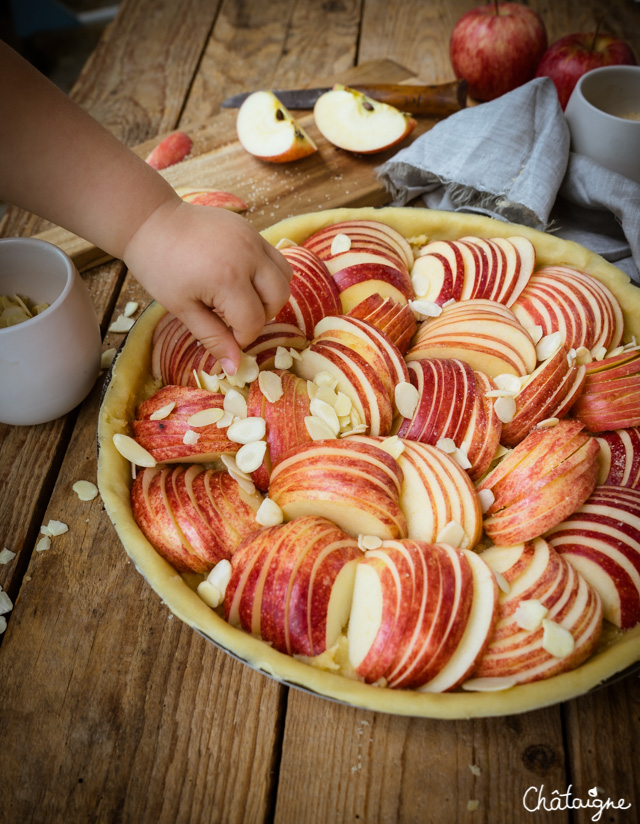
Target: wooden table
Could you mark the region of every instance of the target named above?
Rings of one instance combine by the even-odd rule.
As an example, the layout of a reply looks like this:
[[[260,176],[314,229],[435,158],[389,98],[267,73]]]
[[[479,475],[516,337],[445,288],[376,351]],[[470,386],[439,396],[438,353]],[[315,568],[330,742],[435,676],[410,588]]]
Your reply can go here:
[[[17,551],[17,558],[0,568],[0,583],[15,603],[0,650],[0,822],[336,822],[588,822],[594,811],[527,812],[522,796],[531,787],[588,798],[588,789],[601,787],[601,798],[625,799],[631,809],[603,813],[602,821],[634,822],[640,815],[640,691],[637,672],[587,696],[544,710],[500,719],[447,722],[396,717],[348,708],[283,686],[235,661],[174,618],[126,557],[99,499],[83,504],[70,489],[76,480],[95,478],[100,381],[80,409],[51,424],[27,428],[0,426],[0,544]],[[366,0],[268,0],[125,0],[73,89],[73,97],[126,143],[145,152],[161,134],[181,127],[195,137],[196,153],[218,152],[221,173],[207,184],[220,185],[237,155],[233,112],[219,110],[228,94],[248,89],[313,84],[332,75],[349,79],[351,67],[386,58],[410,70],[386,65],[390,80],[416,75],[427,83],[453,80],[447,52],[448,37],[455,20],[474,3],[463,0]],[[249,218],[259,229],[290,214],[334,206],[380,203],[386,199],[372,172],[381,159],[345,159],[339,151],[325,148],[314,162],[269,170],[268,185],[252,188],[249,164],[237,178],[236,192],[251,204]],[[111,262],[84,273],[104,330],[128,300],[148,298],[119,262]],[[530,0],[545,18],[551,41],[568,32],[591,29],[601,4],[576,0],[559,4]],[[608,28],[630,41],[640,56],[640,5],[629,0],[608,3]],[[0,226],[1,235],[31,234],[45,227],[36,219],[11,209]],[[35,552],[40,525],[53,517],[71,526],[46,552]],[[106,333],[105,348],[119,344],[121,336]]]

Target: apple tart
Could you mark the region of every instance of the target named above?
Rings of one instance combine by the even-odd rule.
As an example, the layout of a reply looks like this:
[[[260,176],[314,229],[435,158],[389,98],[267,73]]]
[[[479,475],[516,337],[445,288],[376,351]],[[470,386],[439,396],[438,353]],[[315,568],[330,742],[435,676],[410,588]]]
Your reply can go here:
[[[640,346],[640,292],[623,273],[586,249],[544,233],[478,216],[418,209],[333,210],[289,218],[262,233],[288,257],[294,271],[290,300],[243,354],[238,374],[229,377],[180,322],[152,302],[131,331],[112,368],[100,413],[98,479],[104,503],[130,558],[176,616],[249,665],[289,684],[367,709],[417,716],[456,718],[522,712],[580,695],[636,663],[640,656]]]

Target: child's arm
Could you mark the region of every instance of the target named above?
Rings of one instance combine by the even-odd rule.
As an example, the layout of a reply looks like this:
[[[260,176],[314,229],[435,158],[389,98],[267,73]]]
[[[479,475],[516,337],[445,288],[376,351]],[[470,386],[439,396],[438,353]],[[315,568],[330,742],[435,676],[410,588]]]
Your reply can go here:
[[[119,141],[0,40],[0,197],[70,230],[126,263],[138,280],[165,307],[182,319],[199,340],[232,371],[231,363],[238,365],[240,348],[250,343],[287,300],[291,270],[286,260],[241,217],[229,211],[184,203],[164,178]]]

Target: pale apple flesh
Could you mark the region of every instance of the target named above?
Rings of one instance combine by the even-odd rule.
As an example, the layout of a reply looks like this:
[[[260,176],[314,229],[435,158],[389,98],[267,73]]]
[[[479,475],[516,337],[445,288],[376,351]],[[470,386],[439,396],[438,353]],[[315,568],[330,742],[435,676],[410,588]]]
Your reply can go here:
[[[357,153],[374,153],[390,148],[398,143],[411,133],[417,124],[414,118],[387,104],[376,101],[350,88],[337,84],[334,88],[320,97],[314,107],[314,117],[317,126],[327,140],[340,148]]]

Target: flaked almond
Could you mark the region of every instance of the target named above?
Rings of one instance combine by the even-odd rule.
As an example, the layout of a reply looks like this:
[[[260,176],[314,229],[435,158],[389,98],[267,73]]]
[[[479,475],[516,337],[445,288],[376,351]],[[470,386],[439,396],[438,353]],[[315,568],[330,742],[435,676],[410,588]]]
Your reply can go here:
[[[6,631],[7,627],[7,622],[5,617],[4,616],[0,616],[0,634],[2,634]]]
[[[43,535],[36,544],[35,548],[37,552],[40,552],[48,550],[51,548],[51,538],[47,535]]]
[[[311,400],[309,408],[312,416],[322,421],[329,429],[332,433],[331,437],[336,438],[340,430],[340,424],[334,408],[328,403],[316,397]]]
[[[467,802],[467,811],[472,812],[473,812],[477,811],[479,807],[479,803],[480,803],[478,799],[469,799]]]
[[[230,411],[224,411],[224,414],[216,424],[216,427],[220,429],[227,427],[232,423],[234,419],[234,414]]]
[[[478,492],[478,497],[482,513],[486,514],[494,502],[495,500],[495,495],[491,489],[484,489]]]
[[[135,322],[133,319],[134,318],[126,317],[121,313],[116,319],[109,327],[108,331],[114,333],[125,333],[129,331],[133,326]]]
[[[253,416],[235,420],[229,427],[227,431],[227,436],[232,442],[243,444],[249,444],[264,439],[266,432],[266,422],[264,418],[257,416]]]
[[[316,387],[314,398],[329,404],[333,408],[335,408],[337,401],[337,394],[334,388],[327,386]]]
[[[494,403],[494,410],[497,417],[502,423],[508,423],[512,421],[516,413],[516,404],[514,398],[511,396],[503,396],[497,398]]]
[[[116,355],[117,350],[114,348],[109,348],[101,353],[101,363],[100,368],[104,370],[110,368]]]
[[[307,390],[307,394],[310,400],[314,398],[317,394],[318,388],[317,384],[310,380],[307,380],[306,385]]]
[[[556,417],[551,417],[541,421],[537,423],[535,428],[540,429],[550,429],[555,427],[559,423],[559,419]]]
[[[197,373],[193,370],[199,383],[201,388],[211,392],[218,393],[220,390],[220,378],[218,374],[209,374],[201,370]]]
[[[552,656],[558,658],[564,658],[572,653],[575,647],[575,641],[571,632],[552,620],[545,618],[542,620],[543,634],[542,647]]]
[[[284,248],[288,248],[293,246],[297,246],[298,244],[288,238],[282,237],[277,243],[275,248],[279,250]]]
[[[113,437],[113,443],[117,451],[127,460],[135,465],[148,468],[156,466],[156,461],[154,457],[131,437],[121,433],[116,433]]]
[[[523,629],[529,631],[536,631],[542,624],[542,622],[548,613],[548,609],[537,599],[528,599],[520,602],[513,615],[515,622]]]
[[[352,405],[351,399],[344,393],[338,390],[336,397],[335,411],[339,418],[350,416]]]
[[[446,438],[441,438],[436,442],[435,446],[440,450],[448,454],[452,454],[456,451],[457,447],[453,439],[448,437]]]
[[[379,536],[364,534],[359,534],[357,540],[359,548],[363,551],[372,550],[380,548],[383,542]]]
[[[525,327],[529,333],[535,345],[542,339],[543,333],[543,329],[541,325],[534,325]]]
[[[334,236],[331,245],[331,254],[336,255],[350,250],[352,243],[350,237],[343,233],[339,233]]]
[[[236,463],[238,468],[243,472],[248,474],[258,469],[261,465],[265,456],[267,446],[266,441],[259,440],[244,444],[236,454]]]
[[[379,444],[380,448],[397,460],[401,456],[405,449],[405,445],[402,439],[395,435],[387,438]]]
[[[455,449],[451,456],[461,469],[465,470],[470,469],[472,465],[468,458],[466,451],[461,447]]]
[[[315,441],[329,439],[334,439],[336,436],[333,431],[324,421],[317,417],[312,415],[304,417],[305,426],[310,437]]]
[[[592,356],[594,360],[599,361],[604,359],[606,355],[606,348],[601,345],[600,346],[594,347],[591,351]]]
[[[74,483],[72,488],[73,490],[81,501],[90,501],[96,498],[98,494],[98,488],[94,483],[85,480],[81,480]]]
[[[5,565],[7,564],[16,557],[16,553],[10,550],[6,546],[0,552],[0,564]]]
[[[562,333],[558,330],[540,338],[536,345],[536,355],[538,361],[545,361],[554,354],[555,354],[562,343]]]
[[[223,453],[220,457],[221,461],[229,473],[230,474],[234,473],[237,475],[242,475],[245,480],[251,481],[250,475],[240,471],[237,465],[236,460],[234,455]]]
[[[283,396],[282,380],[281,376],[275,372],[266,370],[259,373],[258,380],[258,385],[261,392],[266,399],[271,403],[276,403]]]
[[[196,444],[200,438],[200,434],[193,430],[189,429],[184,433],[183,440],[183,444],[190,446]]]
[[[200,410],[192,415],[187,419],[187,422],[190,427],[199,428],[216,424],[220,421],[224,414],[224,410],[219,407],[212,407],[212,408]]]
[[[284,346],[278,346],[276,349],[276,353],[274,359],[274,366],[278,369],[289,369],[293,363],[293,359],[289,351]]]
[[[621,354],[625,351],[625,347],[623,346],[618,346],[607,353],[607,357],[613,357],[617,355]]]
[[[247,404],[246,399],[243,394],[236,389],[232,388],[227,391],[224,398],[223,405],[224,410],[231,413],[234,417],[243,418],[247,418]]]
[[[422,272],[416,272],[410,276],[413,290],[418,299],[427,294],[430,286],[430,282],[427,276]]]
[[[323,386],[328,386],[333,389],[337,386],[338,378],[333,375],[329,372],[325,370],[319,370],[314,377],[314,382],[318,387]]]
[[[494,576],[496,580],[499,589],[505,594],[509,594],[510,590],[510,584],[501,573],[494,569]]]
[[[284,522],[284,514],[280,506],[273,500],[267,497],[262,502],[256,513],[256,522],[265,527],[276,526]]]
[[[417,388],[408,382],[402,381],[395,386],[394,395],[396,408],[400,414],[405,418],[412,419],[419,401],[419,393]]]
[[[358,410],[354,405],[349,414],[351,423],[354,428],[359,427],[364,424],[361,418],[360,414]]]
[[[593,358],[590,350],[585,346],[580,346],[575,350],[576,362],[578,366],[582,365],[586,365],[592,362]]]
[[[515,394],[519,393],[522,387],[522,381],[520,377],[509,373],[503,373],[494,377],[494,382],[497,388]]]
[[[367,432],[368,428],[366,424],[359,424],[346,431],[342,432],[340,435],[341,438],[351,435],[365,434]]]
[[[461,685],[463,689],[467,691],[486,692],[495,692],[509,689],[517,684],[517,679],[513,677],[504,676],[502,677],[481,677],[467,680]]]
[[[213,609],[215,609],[223,603],[224,597],[221,591],[207,580],[204,580],[197,585],[197,594],[205,604]]]
[[[256,356],[242,352],[238,369],[233,377],[244,384],[249,384],[258,377],[259,369]]]
[[[171,402],[166,404],[160,408],[151,413],[149,419],[154,421],[166,419],[171,413],[176,405],[176,401]]]
[[[222,559],[217,563],[209,573],[206,580],[218,589],[222,593],[223,597],[232,575],[232,567],[230,561],[226,559]]]
[[[434,302],[423,299],[418,299],[409,301],[409,306],[418,320],[428,318],[438,317],[442,312],[442,307]]]
[[[123,313],[126,318],[132,317],[137,311],[139,307],[139,303],[136,301],[128,301],[125,306]]]
[[[288,350],[288,351],[291,356],[293,360],[301,360],[302,358],[301,352],[291,346]]]
[[[54,519],[50,519],[47,524],[41,527],[41,533],[50,537],[56,537],[61,535],[67,533],[69,529],[68,525],[61,521]]]
[[[0,590],[0,615],[5,615],[13,609],[13,604],[8,594],[4,591]]]
[[[454,520],[452,520],[441,529],[436,538],[436,542],[447,544],[455,548],[460,548],[465,546],[468,542],[466,534],[461,524]]]

